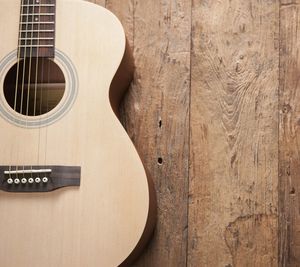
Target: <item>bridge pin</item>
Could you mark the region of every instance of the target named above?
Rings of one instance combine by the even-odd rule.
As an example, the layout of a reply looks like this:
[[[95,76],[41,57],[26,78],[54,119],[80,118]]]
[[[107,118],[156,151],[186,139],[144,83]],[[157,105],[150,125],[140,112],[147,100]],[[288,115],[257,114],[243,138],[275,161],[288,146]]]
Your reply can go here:
[[[47,183],[48,182],[48,178],[47,177],[43,177],[42,179],[43,183]]]
[[[29,182],[30,184],[34,183],[34,179],[33,178],[29,178],[28,180],[28,184]]]
[[[38,177],[36,177],[35,180],[36,183],[40,183],[41,181],[42,180]]]
[[[13,185],[13,180],[14,179],[11,178],[7,179],[7,183],[11,185],[12,183]]]
[[[21,180],[22,184],[26,184],[27,183],[27,179],[26,178],[22,178]]]
[[[15,180],[14,178],[14,182],[15,184],[19,184],[20,183],[20,179],[16,178]]]

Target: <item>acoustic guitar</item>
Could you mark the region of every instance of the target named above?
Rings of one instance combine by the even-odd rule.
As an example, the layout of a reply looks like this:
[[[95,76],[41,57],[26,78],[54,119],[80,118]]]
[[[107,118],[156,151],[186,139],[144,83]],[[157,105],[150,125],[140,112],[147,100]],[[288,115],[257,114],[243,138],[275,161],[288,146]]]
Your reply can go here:
[[[132,63],[126,44],[123,28],[117,18],[109,11],[99,6],[79,0],[0,0],[0,149],[0,267],[113,267],[130,265],[147,242],[154,225],[155,201],[151,182],[147,177],[139,156],[117,117],[118,104],[125,89],[130,82]]]

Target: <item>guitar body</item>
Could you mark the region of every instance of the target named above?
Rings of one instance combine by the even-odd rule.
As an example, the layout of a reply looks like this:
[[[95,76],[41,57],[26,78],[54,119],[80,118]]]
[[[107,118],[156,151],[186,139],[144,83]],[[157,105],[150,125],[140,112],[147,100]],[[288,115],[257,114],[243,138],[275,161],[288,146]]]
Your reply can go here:
[[[25,121],[23,127],[0,116],[0,165],[25,166],[38,165],[81,166],[81,177],[80,186],[65,187],[51,192],[0,192],[0,267],[114,267],[128,264],[140,251],[145,244],[153,227],[153,198],[150,184],[137,152],[113,111],[111,102],[117,102],[121,93],[114,88],[110,90],[110,86],[124,55],[126,43],[122,26],[115,16],[103,8],[80,0],[56,0],[56,34],[55,45],[57,53],[54,60],[64,73],[68,72],[67,68],[71,69],[72,74],[65,76],[67,88],[65,94],[73,94],[73,102],[65,109],[64,113],[52,119],[49,123],[39,127],[31,127],[31,121],[23,115],[18,116]],[[5,73],[17,60],[13,51],[17,50],[18,39],[20,0],[0,0],[0,69],[2,63],[2,77],[0,81],[3,88]],[[36,122],[49,118],[59,110],[60,104],[48,113],[37,117]],[[1,88],[1,102],[5,104],[3,92]],[[119,78],[125,76],[119,68]],[[114,84],[118,85],[118,77],[115,77]]]

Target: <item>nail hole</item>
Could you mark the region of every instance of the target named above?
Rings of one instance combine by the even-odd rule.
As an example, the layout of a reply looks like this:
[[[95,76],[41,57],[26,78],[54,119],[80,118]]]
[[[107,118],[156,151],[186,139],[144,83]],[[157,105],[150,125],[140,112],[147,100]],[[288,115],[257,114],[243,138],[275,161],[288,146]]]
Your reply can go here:
[[[158,159],[158,164],[161,165],[162,165],[163,161],[163,160],[160,156]]]
[[[159,128],[163,127],[162,126],[162,120],[160,118],[159,123]]]
[[[293,186],[290,192],[290,194],[295,194],[295,188]]]

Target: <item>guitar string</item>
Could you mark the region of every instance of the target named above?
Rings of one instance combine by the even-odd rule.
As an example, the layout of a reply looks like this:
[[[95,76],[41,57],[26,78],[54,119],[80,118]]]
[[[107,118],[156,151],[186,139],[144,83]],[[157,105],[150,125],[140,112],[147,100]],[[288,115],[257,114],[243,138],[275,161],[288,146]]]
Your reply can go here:
[[[27,87],[27,91],[26,110],[26,123],[25,128],[28,128],[28,124],[29,108],[30,95],[31,79],[31,73],[32,61],[33,43],[34,26],[35,16],[35,4],[36,4],[35,0],[33,0],[32,8],[31,21],[31,31],[30,36],[31,34],[30,43],[30,48],[29,63],[28,76]],[[25,175],[24,176],[25,170],[25,163],[23,166],[23,179]],[[27,36],[25,42],[27,42],[27,38],[28,40]],[[31,169],[32,171],[32,167],[31,165]]]
[[[48,85],[48,90],[46,90],[46,117],[48,116],[47,114],[49,111],[49,94],[48,96],[50,81],[50,77],[51,73],[50,68],[51,70],[50,58],[47,63],[47,77],[46,88]],[[44,160],[44,164],[46,167],[47,152],[48,134],[48,126],[46,126],[45,131],[45,143]]]
[[[41,84],[39,90],[40,88],[40,99],[39,112],[39,116],[40,116],[42,115],[44,102],[46,101],[46,109],[45,115],[47,118],[48,108],[49,110],[48,95],[48,90],[45,89],[50,82],[49,83],[50,77],[50,62],[49,58],[46,65],[44,57],[42,57],[41,62],[41,77],[40,82]],[[41,124],[42,123],[39,123],[39,127],[38,148],[38,152],[37,165],[39,166],[43,161],[40,154],[42,145],[42,135]],[[46,125],[45,134],[45,142],[44,151],[45,149],[44,156],[45,154],[44,161],[44,165],[46,166],[47,145],[48,133],[48,128]],[[39,22],[40,20],[40,15],[41,5],[39,5]],[[37,98],[37,92],[35,95],[35,106],[36,106]],[[38,36],[40,33],[40,26],[39,24],[38,31]],[[46,100],[45,99],[44,91],[46,91]],[[35,117],[36,113],[34,110],[34,115]],[[39,121],[41,122],[41,116]]]
[[[45,69],[47,70],[45,67],[45,61],[43,56],[42,60],[41,75],[41,82],[42,86],[40,89],[40,101],[39,110],[39,114],[42,114],[43,106],[44,96],[42,87],[44,87],[45,89],[46,83],[44,83],[45,77]],[[38,160],[38,165],[39,165],[43,162],[42,157],[40,154],[42,147],[42,134],[41,123],[39,123],[39,135],[38,152],[39,153]],[[40,120],[41,122],[41,118],[40,116]]]
[[[19,48],[23,48],[24,48],[24,53],[23,66],[22,75],[21,94],[20,110],[20,114],[22,114],[23,104],[24,84],[26,67],[27,47],[26,38],[27,40],[28,34],[28,23],[29,13],[29,9],[27,6],[27,10],[26,14],[23,14],[24,8],[24,0],[22,3],[23,5],[21,6],[22,10],[21,15],[22,16],[20,26],[21,24],[21,28],[23,28],[24,23],[23,18],[24,17],[26,17],[25,28],[25,41],[23,46],[22,43],[22,39],[20,36],[19,41]],[[17,89],[15,89],[15,101],[17,104],[18,84],[18,78],[16,82],[17,84]],[[19,148],[19,142],[17,142],[17,149],[16,153],[17,161],[16,163],[18,162],[19,158],[20,154],[19,156],[18,146]],[[17,164],[16,167],[16,178],[19,179],[18,173],[17,172],[19,168]],[[14,107],[14,111],[16,111],[17,105]],[[23,32],[23,29],[21,29],[20,33],[21,32]],[[20,68],[18,71],[18,76],[19,74]],[[20,52],[23,51],[20,49]],[[18,63],[20,61],[19,59]],[[20,58],[20,53],[19,55]]]
[[[22,76],[21,93],[20,112],[21,115],[23,115],[23,109],[24,93],[25,81],[27,62],[27,48],[31,49],[29,48],[31,47],[27,47],[27,42],[28,36],[29,30],[28,32],[28,27],[30,23],[29,19],[30,13],[30,7],[27,8],[26,17],[26,32],[24,40],[25,40],[24,45],[24,50],[25,48],[24,55],[24,59]],[[23,161],[23,177],[24,175],[25,165]],[[17,178],[19,178],[18,175]],[[33,27],[33,22],[32,25]],[[30,58],[29,61],[31,60]],[[32,48],[32,45],[31,46]],[[29,73],[29,70],[28,71]],[[26,120],[27,122],[27,119]],[[27,125],[26,126],[27,128]],[[22,160],[22,157],[21,158]]]
[[[34,36],[33,38],[34,33],[34,29],[35,13],[35,2],[34,0],[32,5],[31,24],[30,42],[31,46],[30,49],[29,64],[28,77],[27,88],[27,92],[26,111],[26,117],[28,117],[29,113],[29,106],[30,96],[31,78],[32,56],[33,48],[33,44]],[[26,120],[26,129],[28,126],[28,120]]]
[[[51,68],[50,59],[48,59],[47,64],[47,75],[45,88],[48,88],[48,90],[46,90],[46,115],[45,113],[46,119],[49,115],[49,91],[51,72]],[[47,158],[47,154],[48,136],[48,125],[46,125],[45,130],[45,144],[44,149],[45,147],[44,156],[44,164],[46,167]],[[54,7],[54,15],[56,12],[56,4]],[[55,20],[55,17],[54,18]]]
[[[27,51],[28,47],[27,44],[29,31],[28,30],[28,25],[30,24],[29,17],[30,16],[29,12],[30,8],[27,6],[27,10],[26,14],[23,14],[24,8],[24,0],[22,0],[21,7],[21,11],[20,18],[22,30],[19,31],[19,43],[17,59],[17,68],[15,93],[14,106],[14,110],[17,111],[17,104],[19,81],[20,69],[21,49],[24,48],[23,71],[21,89],[20,114],[23,115],[24,95],[25,79],[27,64],[26,65],[27,57]],[[28,79],[27,90],[26,113],[26,128],[28,127],[28,123],[27,123],[29,112],[30,91],[31,81],[32,57],[32,53],[33,45],[32,47],[34,28],[34,16],[36,4],[34,0],[33,3],[33,13],[31,14],[32,18],[31,28],[31,43],[29,61]],[[39,65],[39,47],[37,47],[36,67],[35,81],[34,104],[34,108],[33,115],[36,116],[37,97]],[[40,100],[40,115],[42,112],[43,95],[41,89]],[[48,71],[47,84],[49,84],[50,74],[50,63],[48,60]],[[38,40],[37,38],[38,46],[40,43],[40,23],[38,23]],[[46,93],[46,111],[48,112],[49,105],[48,100],[48,93]],[[43,68],[44,62],[44,58],[42,58],[42,76],[41,80],[44,81],[44,72]],[[23,32],[25,34],[25,38],[24,47],[21,43],[21,38]],[[24,24],[23,17],[26,17],[26,25],[25,33],[22,26]],[[39,140],[38,147],[38,161],[39,163],[39,158],[40,144]],[[41,5],[39,4],[39,22],[40,18]],[[16,164],[16,171],[18,171],[19,166]],[[10,172],[12,169],[12,164],[9,167]],[[45,163],[46,161],[46,148],[45,150]],[[25,169],[25,165],[23,165],[23,173]],[[47,143],[47,133],[46,135],[46,145]],[[16,173],[16,178],[18,178],[18,173]],[[11,152],[11,159],[13,156]],[[36,2],[40,3],[40,1]],[[40,140],[40,133],[39,138]]]
[[[41,137],[42,133],[41,128],[41,116],[42,112],[43,98],[43,92],[44,82],[45,76],[44,78],[45,68],[45,61],[43,56],[41,59],[41,69],[40,90],[40,96],[39,113],[40,118],[39,121],[39,133],[38,150],[38,165],[40,165],[40,154],[42,138]]]
[[[29,14],[29,7],[26,14],[26,35],[24,45],[24,60],[22,74],[21,92],[20,110],[20,113],[22,116],[23,112],[23,108],[24,92],[26,71],[27,55],[27,43],[26,41],[28,37],[28,30],[29,20],[28,22]],[[23,45],[22,46],[23,48]]]
[[[17,56],[17,61],[16,80],[15,85],[14,104],[14,108],[13,106],[14,111],[16,111],[17,99],[18,88],[19,76],[20,62],[21,56],[20,58],[21,48],[21,41],[23,20],[24,4],[24,0],[22,0],[21,3],[20,10],[19,29],[18,47]],[[9,166],[9,178],[11,179],[12,164],[13,158],[13,149],[11,149],[11,156],[10,154],[11,161],[10,159],[11,164]],[[16,171],[17,169],[17,164],[16,166]]]
[[[36,115],[37,96],[38,78],[39,60],[39,47],[37,50],[36,65],[35,82],[34,102],[33,113],[34,118]],[[39,162],[39,148],[40,138],[40,134],[38,134],[38,138],[37,155],[37,166]],[[40,40],[39,42],[40,34],[40,24],[38,24],[38,30],[37,28],[38,34],[38,47],[40,44]],[[38,17],[38,21],[40,21],[41,5],[40,1],[39,3]]]
[[[41,73],[40,88],[40,95],[39,114],[40,118],[39,123],[39,133],[38,152],[38,165],[40,165],[42,161],[42,155],[40,154],[42,147],[42,135],[41,118],[43,106],[44,97],[43,93],[45,86],[45,81],[44,83],[45,77],[45,59],[43,56],[41,59]]]

